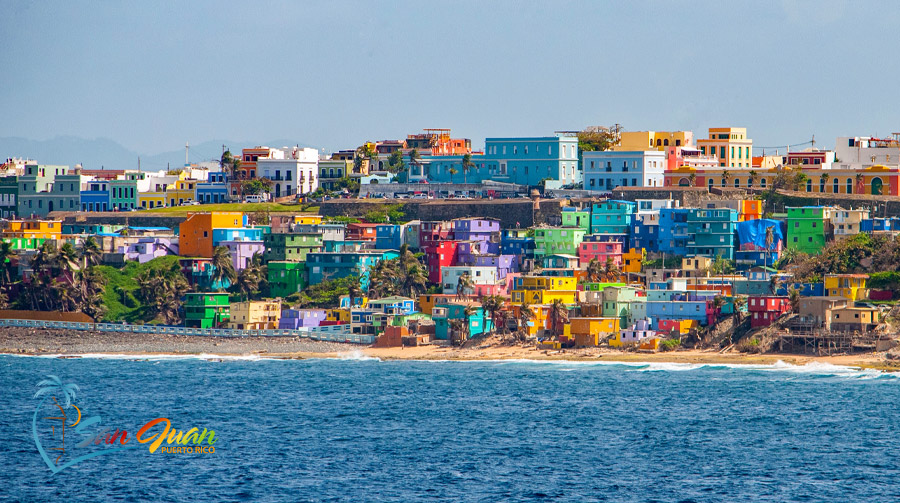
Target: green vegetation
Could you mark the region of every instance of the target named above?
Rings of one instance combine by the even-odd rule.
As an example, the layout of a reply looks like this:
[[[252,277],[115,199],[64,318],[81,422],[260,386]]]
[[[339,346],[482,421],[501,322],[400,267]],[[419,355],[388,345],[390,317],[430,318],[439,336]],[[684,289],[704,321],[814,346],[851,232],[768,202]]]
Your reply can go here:
[[[866,234],[858,234],[849,238],[829,243],[825,246],[820,254],[808,256],[802,255],[797,258],[794,274],[799,281],[809,281],[816,278],[820,278],[827,274],[863,273],[868,274],[872,271],[900,271],[900,239],[890,236],[870,236]],[[882,281],[889,280],[890,276],[885,276]],[[779,267],[785,265],[779,260]]]
[[[891,290],[896,298],[900,293],[900,272],[894,271],[884,271],[880,272],[871,273],[867,282],[867,287],[871,289],[882,290]]]
[[[157,208],[146,210],[141,210],[142,213],[183,214],[198,212],[221,212],[238,211],[246,213],[259,212],[317,212],[319,207],[306,205],[273,203],[221,203],[217,204],[207,204],[187,206],[165,207]]]
[[[339,306],[341,297],[345,295],[350,295],[351,290],[355,291],[353,297],[359,296],[359,276],[348,276],[348,277],[332,280],[326,280],[318,284],[311,286],[296,296],[293,295],[287,299],[290,302],[295,300],[300,307],[309,308],[332,308]]]
[[[395,259],[380,261],[370,273],[368,294],[370,298],[377,298],[398,295],[413,297],[426,292],[427,272],[425,267],[408,248],[404,243],[400,249],[399,257]]]
[[[660,351],[671,351],[675,349],[681,345],[681,339],[666,339],[661,342],[660,347]]]
[[[662,257],[650,260],[643,261],[643,268],[681,268],[683,256],[676,255],[674,256],[666,256],[664,260]]]
[[[143,264],[135,262],[128,262],[125,267],[119,269],[109,266],[95,266],[96,271],[107,281],[107,286],[103,296],[103,303],[108,309],[103,321],[126,321],[130,323],[140,323],[152,321],[155,315],[146,308],[139,299],[141,286],[138,278],[145,278],[149,271],[158,272],[164,272],[179,267],[177,256],[166,256],[154,259]]]
[[[401,204],[382,206],[381,208],[367,212],[364,218],[366,222],[375,223],[403,223],[407,221],[405,213],[402,211],[403,205]]]

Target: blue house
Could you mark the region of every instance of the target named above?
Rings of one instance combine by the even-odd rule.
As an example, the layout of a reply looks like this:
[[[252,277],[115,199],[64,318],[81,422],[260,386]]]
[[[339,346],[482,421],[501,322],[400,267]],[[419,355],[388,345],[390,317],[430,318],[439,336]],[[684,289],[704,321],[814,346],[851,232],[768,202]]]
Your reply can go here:
[[[264,229],[260,227],[243,227],[241,228],[221,228],[213,229],[212,234],[213,242],[213,246],[217,246],[221,243],[227,241],[262,241],[263,237]]]
[[[86,190],[81,190],[80,194],[82,207],[82,211],[91,212],[98,211],[110,211],[110,200],[109,181],[90,181],[85,184]]]
[[[889,218],[872,218],[861,220],[860,227],[861,232],[870,233],[877,232],[896,231],[900,231],[900,218],[894,217]]]
[[[501,231],[500,250],[500,255],[516,255],[525,258],[534,258],[535,242],[533,237],[528,237],[528,229],[506,229]]]
[[[573,185],[581,182],[581,174],[578,168],[578,141],[575,135],[560,134],[552,137],[486,138],[484,154],[471,156],[471,161],[475,166],[465,173],[462,168],[462,156],[434,156],[425,158],[425,176],[432,182],[478,183],[487,179],[503,182],[534,186],[540,185],[542,180],[549,179],[557,186]],[[458,173],[451,176],[450,169],[455,169]],[[415,174],[411,173],[410,177],[415,179]]]
[[[685,208],[661,208],[659,211],[658,252],[675,255],[686,256],[689,237],[687,220],[690,210]]]
[[[738,221],[737,211],[729,208],[706,208],[704,209],[690,209],[688,215],[688,231],[689,235],[688,250],[688,256],[702,256],[713,258],[720,256],[725,259],[733,260],[735,248],[735,232]]]
[[[595,151],[583,153],[584,189],[592,191],[610,192],[617,187],[662,187],[664,182],[663,175],[666,163],[666,152],[662,151],[652,150],[650,151]]]
[[[396,258],[400,255],[396,250],[386,250],[382,251],[329,252],[308,253],[306,258],[310,285],[316,285],[326,279],[333,280],[359,274],[362,289],[367,291],[369,284],[369,272],[381,261]]]
[[[629,247],[638,250],[642,248],[649,252],[655,252],[659,251],[659,240],[660,226],[658,220],[651,220],[651,216],[655,217],[657,214],[643,213],[645,214],[635,214],[632,219],[630,232]]]
[[[393,224],[379,224],[376,228],[375,248],[384,250],[393,249],[395,250],[400,248],[403,243],[403,229],[401,225]]]
[[[412,298],[397,296],[392,296],[368,301],[367,308],[375,312],[392,315],[407,315],[416,312],[415,302]]]
[[[209,172],[207,181],[203,182],[198,182],[196,186],[197,201],[203,203],[219,203],[228,201],[228,181],[225,172]]]
[[[590,234],[621,234],[628,235],[631,229],[631,223],[633,215],[636,209],[636,203],[628,201],[609,200],[601,203],[594,203],[591,210],[591,219]]]
[[[450,331],[450,322],[454,320],[466,320],[465,310],[468,304],[462,303],[437,303],[432,311],[432,316],[435,326],[435,337],[441,340],[445,340],[449,339]],[[469,337],[482,334],[491,329],[492,325],[490,318],[484,321],[484,313],[482,308],[474,305],[472,314],[468,316]]]

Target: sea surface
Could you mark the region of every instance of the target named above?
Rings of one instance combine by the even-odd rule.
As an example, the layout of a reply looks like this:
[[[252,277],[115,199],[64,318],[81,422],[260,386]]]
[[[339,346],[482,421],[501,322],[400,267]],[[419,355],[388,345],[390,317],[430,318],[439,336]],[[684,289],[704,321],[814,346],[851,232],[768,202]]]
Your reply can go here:
[[[282,361],[250,359],[155,358],[73,359],[0,356],[0,501],[265,501],[535,501],[716,502],[720,501],[825,502],[900,501],[900,380],[893,375],[822,365],[726,366],[513,362],[384,362],[368,359]],[[31,425],[41,398],[34,398],[38,382],[49,374],[79,386],[75,401],[86,417],[101,416],[103,425],[126,430],[135,448],[98,456],[53,473],[38,453]],[[215,454],[152,453],[133,438],[144,422],[166,416],[176,429],[205,428],[215,430]],[[56,439],[43,413],[53,406],[44,401],[35,424],[42,442]],[[69,458],[79,453],[69,428]]]

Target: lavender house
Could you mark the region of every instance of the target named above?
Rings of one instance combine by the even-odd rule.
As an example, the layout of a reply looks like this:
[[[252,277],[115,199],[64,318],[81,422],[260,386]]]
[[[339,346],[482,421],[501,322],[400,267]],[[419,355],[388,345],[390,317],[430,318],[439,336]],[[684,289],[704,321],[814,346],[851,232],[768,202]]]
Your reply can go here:
[[[174,255],[178,255],[178,243],[173,243],[171,239],[156,237],[142,237],[136,242],[129,245],[119,252],[125,254],[125,260],[143,263],[147,262],[155,258],[165,256],[170,254]]]
[[[477,241],[481,243],[480,252],[484,254],[500,254],[500,224],[499,220],[490,218],[461,218],[452,220],[452,228],[455,240],[464,241]]]
[[[318,309],[282,309],[281,316],[279,323],[279,329],[298,329],[304,327],[318,327],[322,321],[326,320],[326,311]]]
[[[222,241],[219,244],[228,248],[231,254],[232,259],[235,271],[239,271],[245,268],[249,265],[252,258],[255,253],[263,254],[265,250],[265,246],[263,241]]]

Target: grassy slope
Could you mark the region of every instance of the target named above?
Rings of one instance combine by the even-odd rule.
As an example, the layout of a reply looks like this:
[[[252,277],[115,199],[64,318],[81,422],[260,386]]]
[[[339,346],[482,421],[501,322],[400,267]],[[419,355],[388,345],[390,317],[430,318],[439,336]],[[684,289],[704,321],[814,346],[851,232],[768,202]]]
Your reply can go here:
[[[140,210],[140,214],[156,213],[165,214],[184,214],[198,212],[221,211],[238,211],[246,213],[252,213],[257,211],[284,212],[310,212],[317,213],[319,208],[316,206],[293,204],[289,205],[277,203],[223,203],[219,204],[207,204],[188,206],[165,207],[146,210]]]
[[[123,298],[122,291],[130,292],[134,296],[139,288],[136,278],[147,269],[167,269],[178,263],[179,256],[167,256],[155,259],[143,264],[135,262],[129,262],[122,270],[109,266],[97,266],[97,269],[108,281],[103,299],[108,311],[103,321],[122,321],[135,322],[142,321],[146,322],[151,321],[139,303],[134,308],[122,303]]]

